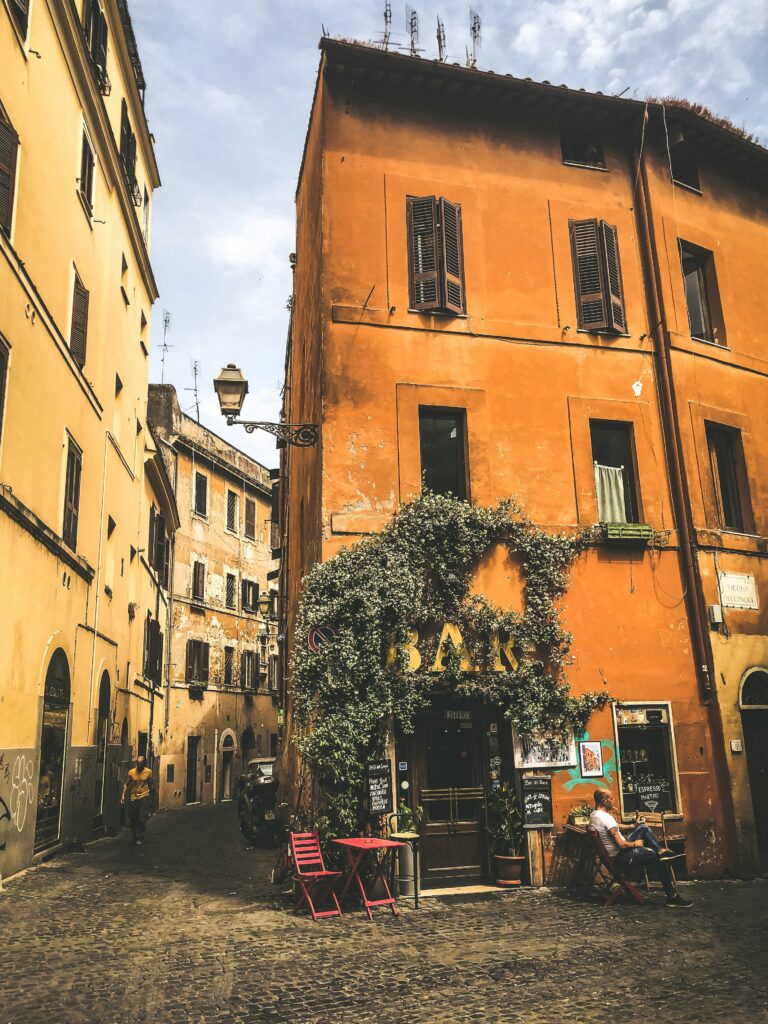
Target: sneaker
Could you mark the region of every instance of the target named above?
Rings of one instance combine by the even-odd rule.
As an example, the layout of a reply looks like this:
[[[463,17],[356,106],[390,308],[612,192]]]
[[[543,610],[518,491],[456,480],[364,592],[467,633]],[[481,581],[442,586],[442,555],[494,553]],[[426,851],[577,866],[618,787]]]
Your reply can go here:
[[[694,905],[691,901],[687,900],[677,893],[674,897],[668,898],[666,903],[667,907],[679,909],[686,909],[690,908]]]
[[[668,860],[677,859],[685,857],[685,853],[677,852],[668,848],[662,848],[658,854],[660,860]]]

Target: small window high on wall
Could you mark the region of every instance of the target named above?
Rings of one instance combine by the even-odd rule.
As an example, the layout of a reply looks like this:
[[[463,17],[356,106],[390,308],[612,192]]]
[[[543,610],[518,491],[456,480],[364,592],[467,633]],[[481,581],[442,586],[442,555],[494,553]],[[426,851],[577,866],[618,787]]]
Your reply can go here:
[[[427,489],[439,494],[450,494],[462,499],[467,498],[466,443],[466,422],[464,410],[454,409],[439,409],[431,407],[419,407],[419,421],[422,479]]]
[[[706,421],[705,426],[718,511],[720,529],[738,532],[754,532],[754,527],[741,433],[738,429]]]
[[[683,240],[679,240],[682,273],[686,299],[690,331],[692,338],[724,345],[726,340],[713,254],[708,250]]]
[[[671,717],[668,705],[622,704],[616,708],[616,718],[621,784],[622,810],[624,815],[646,812],[656,813],[663,812],[679,813],[680,809]]]

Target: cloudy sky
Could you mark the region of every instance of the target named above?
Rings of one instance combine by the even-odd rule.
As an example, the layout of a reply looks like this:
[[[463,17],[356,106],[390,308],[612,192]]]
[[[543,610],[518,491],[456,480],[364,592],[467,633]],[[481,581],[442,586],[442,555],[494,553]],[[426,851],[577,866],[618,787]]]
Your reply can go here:
[[[368,41],[381,37],[385,0],[133,0],[130,4],[147,82],[147,114],[156,142],[163,187],[156,193],[153,216],[153,262],[161,295],[154,312],[152,378],[159,381],[163,309],[171,313],[164,381],[175,384],[183,407],[194,414],[192,361],[199,361],[201,420],[270,467],[278,462],[273,440],[266,434],[246,435],[241,428],[227,428],[220,416],[211,381],[225,362],[238,362],[252,386],[243,413],[252,419],[278,418],[291,278],[288,257],[294,246],[294,192],[319,56],[317,45],[321,32]],[[768,51],[768,2],[764,0],[479,0],[473,5],[483,18],[479,67],[604,92],[622,92],[635,97],[674,95],[697,99],[768,141],[765,56]],[[463,0],[411,0],[420,18],[420,44],[425,58],[436,56],[435,25],[438,13],[444,22],[450,60],[463,60],[469,37],[469,5]],[[393,0],[393,43],[405,43],[405,3]]]

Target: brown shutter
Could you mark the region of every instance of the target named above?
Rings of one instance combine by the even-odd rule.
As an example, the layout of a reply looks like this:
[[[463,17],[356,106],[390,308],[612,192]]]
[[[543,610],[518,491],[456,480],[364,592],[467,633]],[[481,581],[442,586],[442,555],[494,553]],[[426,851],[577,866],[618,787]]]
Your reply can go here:
[[[209,676],[209,644],[203,642],[201,645],[201,681],[208,682]]]
[[[440,250],[441,262],[443,307],[447,310],[460,314],[465,313],[465,299],[461,207],[441,197],[438,207]]]
[[[254,500],[247,498],[245,500],[245,536],[250,539],[255,539],[256,505]]]
[[[83,134],[81,162],[80,183],[80,191],[90,210],[93,203],[93,191],[94,159],[93,154],[85,134]]]
[[[598,220],[593,219],[580,221],[570,220],[570,231],[577,310],[577,321],[580,328],[587,330],[605,330],[609,327],[605,298],[605,286]]]
[[[106,19],[104,13],[97,8],[95,15],[95,26],[96,30],[95,45],[94,50],[92,55],[97,66],[99,67],[102,79],[106,76],[108,29]]]
[[[247,652],[243,651],[241,654],[240,669],[240,684],[241,688],[245,689],[247,685]]]
[[[85,363],[86,356],[87,330],[89,303],[89,292],[82,284],[80,280],[76,275],[74,286],[72,320],[70,339],[70,348],[74,359],[82,369]]]
[[[600,227],[602,238],[602,246],[605,263],[605,281],[607,285],[606,303],[608,324],[610,328],[620,333],[626,333],[626,318],[624,305],[623,290],[618,241],[617,228],[601,220]]]
[[[193,597],[200,599],[204,599],[205,589],[205,565],[201,562],[195,562],[193,572]]]
[[[13,128],[0,118],[0,228],[10,235],[15,186],[17,154],[19,142],[18,137]]]
[[[194,676],[194,659],[193,654],[195,641],[188,639],[186,647],[186,668],[185,677],[187,682],[192,681]]]
[[[8,352],[4,345],[0,341],[0,440],[2,439],[3,419],[6,393],[7,387],[8,365]]]
[[[410,308],[416,310],[435,310],[440,308],[438,253],[437,200],[434,196],[424,197],[415,197],[407,196],[406,201],[408,246],[409,296]]]
[[[76,549],[78,528],[81,466],[81,454],[70,440],[68,449],[65,479],[65,495],[64,510],[63,539],[72,549]]]
[[[154,506],[150,506],[149,528],[147,550],[147,561],[152,566],[155,547],[156,525],[157,515]]]
[[[244,578],[241,582],[241,605],[243,610],[247,610],[249,608],[249,604],[248,597],[249,597],[248,582]]]
[[[153,566],[158,573],[162,572],[165,562],[165,547],[166,543],[165,520],[163,515],[158,515],[156,523],[155,542],[155,547],[153,553],[154,559]]]
[[[271,492],[271,510],[270,519],[272,523],[277,524],[279,523],[280,501],[280,483],[279,479],[272,483]]]

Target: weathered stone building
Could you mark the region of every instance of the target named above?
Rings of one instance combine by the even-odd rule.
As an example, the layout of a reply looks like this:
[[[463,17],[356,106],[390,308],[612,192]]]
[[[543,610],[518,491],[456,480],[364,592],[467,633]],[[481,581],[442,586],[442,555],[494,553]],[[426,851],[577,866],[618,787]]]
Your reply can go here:
[[[162,808],[232,799],[237,776],[252,756],[268,756],[277,752],[277,630],[270,616],[269,575],[275,569],[270,548],[271,484],[268,470],[179,410],[175,391],[171,385],[149,386],[149,418],[161,441],[163,455],[175,488],[181,523],[175,539],[172,576],[172,639],[169,651],[169,691],[159,743],[159,801]]]

